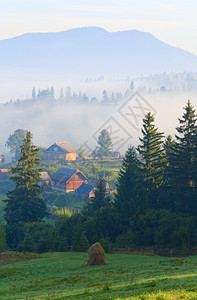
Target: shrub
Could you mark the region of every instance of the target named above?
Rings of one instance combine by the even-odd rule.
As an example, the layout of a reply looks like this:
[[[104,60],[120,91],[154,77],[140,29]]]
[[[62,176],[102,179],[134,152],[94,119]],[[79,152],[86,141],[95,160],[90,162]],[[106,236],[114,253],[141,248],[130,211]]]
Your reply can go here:
[[[116,243],[115,243],[117,247],[122,248],[129,248],[127,247],[131,248],[135,246],[134,241],[134,235],[132,231],[130,230],[127,231],[127,232],[118,236],[116,240]]]
[[[27,251],[41,253],[49,251],[53,251],[58,250],[58,246],[59,242],[58,238],[52,225],[42,222],[35,222],[33,223],[26,223],[24,229],[24,238],[19,244],[17,250],[22,251]]]
[[[108,238],[104,239],[100,239],[100,241],[99,241],[103,248],[106,253],[109,253],[110,252],[110,248],[111,244]]]

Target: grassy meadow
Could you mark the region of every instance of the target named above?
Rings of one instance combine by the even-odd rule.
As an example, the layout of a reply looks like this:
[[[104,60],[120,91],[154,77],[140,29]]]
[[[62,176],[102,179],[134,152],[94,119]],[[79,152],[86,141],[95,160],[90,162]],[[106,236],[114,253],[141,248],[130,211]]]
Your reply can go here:
[[[197,257],[177,258],[167,258],[155,256],[148,256],[125,254],[107,254],[107,263],[103,266],[86,266],[87,253],[48,253],[40,255],[0,253],[0,300],[15,299],[139,299],[143,300],[148,299],[152,300],[185,299],[197,299]]]

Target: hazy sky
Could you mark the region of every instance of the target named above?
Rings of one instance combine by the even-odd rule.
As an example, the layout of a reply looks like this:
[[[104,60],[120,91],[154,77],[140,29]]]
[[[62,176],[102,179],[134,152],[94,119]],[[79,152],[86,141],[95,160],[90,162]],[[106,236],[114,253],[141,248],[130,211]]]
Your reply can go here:
[[[3,39],[15,36],[28,32],[42,32],[61,31],[76,27],[89,26],[98,26],[111,31],[134,29],[150,32],[158,38],[170,44],[184,49],[197,54],[197,20],[196,16],[197,10],[197,0],[103,0],[26,0],[0,0],[0,39]]]

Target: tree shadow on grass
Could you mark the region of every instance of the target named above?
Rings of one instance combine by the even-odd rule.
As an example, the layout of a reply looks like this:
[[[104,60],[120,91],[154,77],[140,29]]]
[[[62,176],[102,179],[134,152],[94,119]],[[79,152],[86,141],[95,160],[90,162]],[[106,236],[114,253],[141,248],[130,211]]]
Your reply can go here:
[[[112,282],[104,284],[97,289],[96,287],[94,290],[90,289],[84,289],[84,292],[80,294],[74,296],[74,299],[92,299],[96,300],[107,299],[116,299],[119,297],[122,299],[129,297],[139,297],[148,294],[156,293],[161,292],[172,292],[176,290],[180,292],[182,291],[189,292],[197,293],[197,275],[192,274],[190,275],[180,275],[156,278],[152,279],[143,280],[138,282],[124,283],[118,286],[112,284]]]

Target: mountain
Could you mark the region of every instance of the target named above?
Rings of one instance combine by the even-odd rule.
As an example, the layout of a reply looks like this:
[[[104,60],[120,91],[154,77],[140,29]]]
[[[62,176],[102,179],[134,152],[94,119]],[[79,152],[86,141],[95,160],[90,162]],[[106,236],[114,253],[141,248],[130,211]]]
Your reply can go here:
[[[56,33],[29,33],[13,38],[0,41],[0,75],[9,77],[17,75],[20,78],[34,77],[39,78],[44,78],[49,77],[53,78],[64,77],[80,78],[86,76],[98,76],[102,75],[113,76],[113,78],[130,75],[135,76],[142,74],[151,74],[165,72],[172,72],[197,71],[197,56],[181,49],[169,45],[159,40],[149,33],[133,30],[117,32],[108,32],[103,29],[95,27],[84,27]]]

